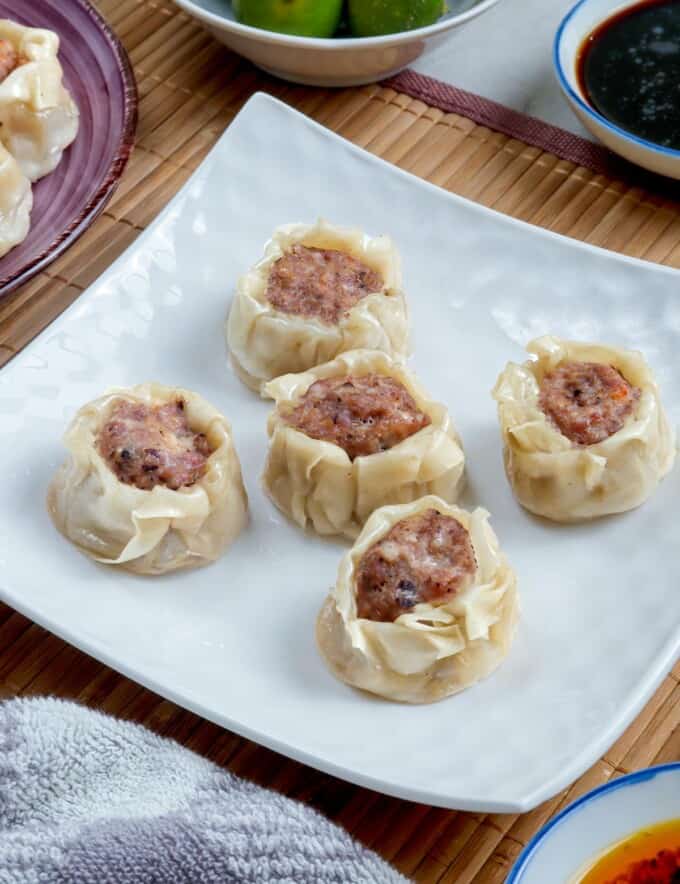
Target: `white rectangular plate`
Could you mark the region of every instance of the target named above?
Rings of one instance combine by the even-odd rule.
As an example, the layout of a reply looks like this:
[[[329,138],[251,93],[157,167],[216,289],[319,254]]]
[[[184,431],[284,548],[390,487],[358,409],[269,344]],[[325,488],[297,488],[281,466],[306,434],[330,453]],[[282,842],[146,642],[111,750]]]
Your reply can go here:
[[[315,767],[390,794],[447,807],[489,811],[525,811],[563,788],[601,755],[640,709],[677,657],[680,637],[679,470],[674,471],[647,505],[627,515],[569,528],[533,519],[515,504],[503,474],[495,406],[488,392],[508,359],[524,359],[522,344],[540,332],[609,342],[643,350],[657,373],[674,425],[680,414],[680,273],[600,251],[512,220],[431,186],[363,152],[269,97],[252,98],[188,184],[147,231],[69,310],[0,373],[1,596],[9,604],[84,650],[170,699],[226,727]],[[486,682],[436,705],[412,707],[375,700],[333,680],[318,656],[313,639],[315,615],[333,581],[343,545],[304,536],[273,509],[258,485],[265,454],[267,405],[241,386],[228,366],[221,328],[237,276],[256,260],[275,225],[318,217],[392,235],[402,253],[413,328],[414,368],[436,397],[447,404],[464,438],[469,464],[468,506],[479,502],[491,511],[496,532],[519,576],[523,615],[515,644],[505,665]],[[196,389],[231,418],[251,501],[252,525],[218,563],[203,570],[151,580],[95,565],[72,549],[51,527],[43,500],[51,474],[63,457],[59,436],[78,407],[112,385],[128,385],[151,379]]]

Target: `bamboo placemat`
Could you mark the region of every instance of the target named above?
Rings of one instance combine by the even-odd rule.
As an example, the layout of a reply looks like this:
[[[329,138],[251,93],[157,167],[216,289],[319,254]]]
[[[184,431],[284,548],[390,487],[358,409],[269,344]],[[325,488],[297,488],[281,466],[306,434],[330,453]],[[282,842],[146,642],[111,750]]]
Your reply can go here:
[[[663,194],[663,184],[655,183],[655,194],[608,175],[595,172],[385,86],[334,91],[292,86],[266,76],[224,49],[167,0],[98,0],[97,5],[117,31],[130,53],[139,83],[141,104],[137,147],[116,196],[92,228],[58,261],[0,305],[0,366],[15,354],[88,286],[138,235],[193,172],[244,102],[257,88],[268,91],[370,151],[442,187],[529,222],[629,255],[680,267],[680,205]],[[72,648],[4,605],[0,605],[0,697],[54,693],[138,722],[175,739],[241,775],[310,803],[420,882],[500,884],[524,844],[548,818],[576,796],[620,773],[680,758],[680,663],[667,677],[639,718],[606,754],[567,791],[528,814],[520,816],[451,812],[388,798],[319,773],[248,742],[173,705]]]

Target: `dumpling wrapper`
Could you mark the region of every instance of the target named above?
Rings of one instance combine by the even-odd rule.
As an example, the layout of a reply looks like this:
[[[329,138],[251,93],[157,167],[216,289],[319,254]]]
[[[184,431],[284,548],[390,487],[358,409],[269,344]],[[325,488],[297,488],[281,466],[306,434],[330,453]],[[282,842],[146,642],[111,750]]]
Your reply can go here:
[[[407,504],[380,508],[371,515],[355,544],[342,558],[335,587],[322,608],[317,621],[316,636],[319,649],[334,675],[348,684],[392,700],[414,703],[432,702],[458,692],[487,676],[499,666],[509,651],[519,614],[515,574],[500,550],[497,539],[488,522],[489,514],[480,507],[469,513],[432,495]],[[429,509],[455,518],[468,530],[477,561],[477,570],[472,582],[449,602],[438,606],[423,602],[391,622],[377,622],[357,617],[355,574],[362,556],[400,521]]]
[[[510,362],[500,376],[492,394],[496,400],[503,441],[506,473],[517,500],[531,512],[559,522],[574,522],[626,511],[642,504],[671,469],[675,459],[675,436],[663,408],[655,380],[641,353],[597,344],[564,341],[552,336],[545,336],[528,343],[527,351],[537,357],[521,365]],[[589,446],[578,446],[561,433],[539,407],[540,384],[544,376],[565,360],[588,361],[610,365],[619,370],[627,381],[641,390],[640,399],[621,429],[603,441]]]
[[[332,359],[342,352],[360,348],[381,350],[395,357],[404,357],[408,351],[408,322],[406,302],[402,290],[401,261],[388,236],[371,237],[356,229],[338,227],[321,220],[316,225],[292,224],[279,227],[265,247],[264,258],[239,280],[226,325],[226,338],[235,370],[242,381],[258,393],[265,382],[284,374],[303,371]],[[337,324],[329,324],[317,319],[283,313],[269,303],[265,296],[270,269],[295,244],[343,251],[352,255],[380,274],[384,282],[384,290],[364,296]]]
[[[60,161],[64,150],[72,143],[77,134],[79,123],[79,112],[70,94],[63,84],[63,71],[58,59],[59,37],[53,31],[26,27],[6,19],[0,19],[0,39],[9,41],[25,62],[13,70],[0,84],[0,140],[15,158],[24,173],[31,181],[35,181],[54,170]]]
[[[0,143],[0,258],[26,238],[30,228],[30,215],[33,203],[32,189],[29,181],[23,173],[15,160],[7,150]]]
[[[64,441],[70,456],[55,475],[48,492],[48,509],[57,529],[82,552],[99,562],[119,566],[139,574],[156,575],[182,568],[198,567],[216,560],[248,523],[248,501],[228,421],[197,393],[148,382],[128,389],[114,389],[80,409],[65,434]],[[189,424],[194,432],[205,432],[212,449],[204,476],[193,485],[174,490],[160,484],[149,491],[121,482],[97,449],[96,439],[115,402],[122,399],[153,405],[167,402],[178,397],[183,398]]]
[[[371,512],[383,505],[410,502],[426,494],[435,494],[452,503],[459,497],[464,481],[465,457],[460,439],[444,406],[431,400],[411,372],[380,351],[358,350],[344,353],[334,360],[303,373],[286,375],[266,384],[262,392],[275,400],[277,406],[268,419],[270,446],[262,480],[265,489],[275,504],[303,529],[310,527],[320,535],[341,535],[354,540]],[[314,382],[328,377],[377,374],[394,378],[406,388],[422,411],[431,418],[430,424],[386,451],[350,459],[345,450],[331,442],[314,439],[287,424],[281,415],[292,410]]]

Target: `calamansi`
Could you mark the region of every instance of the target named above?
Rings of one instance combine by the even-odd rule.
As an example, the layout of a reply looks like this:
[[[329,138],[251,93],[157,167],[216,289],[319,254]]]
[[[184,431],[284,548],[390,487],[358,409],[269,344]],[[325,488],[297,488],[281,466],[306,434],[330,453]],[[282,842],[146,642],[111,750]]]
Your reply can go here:
[[[446,10],[445,0],[349,0],[349,17],[352,33],[356,36],[364,37],[388,34],[409,30],[433,24]]]
[[[233,7],[236,18],[240,23],[267,30],[288,34],[312,37],[331,37],[337,29],[342,12],[343,0],[233,0]]]

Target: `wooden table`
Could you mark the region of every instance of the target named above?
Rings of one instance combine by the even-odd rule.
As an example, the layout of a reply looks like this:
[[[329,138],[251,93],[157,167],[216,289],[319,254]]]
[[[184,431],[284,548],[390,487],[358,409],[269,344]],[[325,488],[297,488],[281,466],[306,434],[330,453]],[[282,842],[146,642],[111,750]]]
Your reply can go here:
[[[246,99],[257,89],[267,90],[370,151],[442,187],[529,222],[626,254],[680,267],[680,205],[668,197],[668,183],[645,178],[652,191],[609,174],[598,173],[380,85],[335,92],[288,85],[267,77],[224,49],[167,0],[98,0],[97,4],[125,42],[137,74],[141,100],[138,144],[119,190],[105,212],[69,252],[0,306],[0,366],[11,358],[89,285],[140,233],[191,174]],[[526,815],[488,815],[447,811],[388,798],[319,773],[244,740],[173,705],[77,651],[7,607],[0,605],[0,696],[55,694],[143,724],[174,739],[241,775],[312,804],[419,882],[502,883],[509,867],[535,830],[577,795],[621,773],[680,758],[680,664],[674,668],[640,716],[610,750],[568,790]]]

